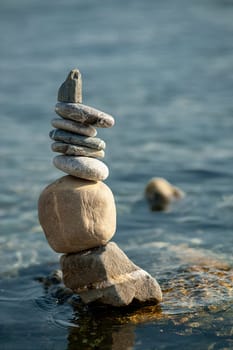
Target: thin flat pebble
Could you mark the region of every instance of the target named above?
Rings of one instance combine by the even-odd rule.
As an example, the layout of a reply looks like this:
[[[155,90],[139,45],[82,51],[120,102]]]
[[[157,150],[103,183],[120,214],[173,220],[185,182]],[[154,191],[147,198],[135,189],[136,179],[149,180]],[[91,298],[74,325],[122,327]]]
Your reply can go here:
[[[91,125],[95,127],[106,128],[112,127],[115,123],[114,118],[110,115],[91,107],[78,103],[72,103],[58,102],[55,107],[55,112],[60,116],[66,119],[70,119],[87,125]]]
[[[78,156],[82,156],[98,158],[104,158],[105,153],[104,152],[103,150],[96,150],[86,147],[69,144],[68,144],[61,142],[53,142],[51,146],[52,151],[62,153],[66,155]]]
[[[72,144],[87,147],[98,150],[104,150],[106,145],[104,141],[98,138],[94,137],[89,137],[73,133],[59,129],[53,129],[49,134],[50,138],[56,141],[60,141],[64,142],[68,144]]]
[[[70,175],[80,178],[96,181],[100,181],[104,180],[108,177],[109,173],[108,167],[101,161],[97,159],[88,157],[80,157],[60,155],[54,158],[53,161],[54,166],[60,170]]]
[[[97,135],[97,131],[93,126],[89,125],[84,125],[82,124],[71,120],[59,118],[54,118],[51,122],[52,126],[58,129],[60,129],[71,132],[76,133],[87,136],[93,137]]]

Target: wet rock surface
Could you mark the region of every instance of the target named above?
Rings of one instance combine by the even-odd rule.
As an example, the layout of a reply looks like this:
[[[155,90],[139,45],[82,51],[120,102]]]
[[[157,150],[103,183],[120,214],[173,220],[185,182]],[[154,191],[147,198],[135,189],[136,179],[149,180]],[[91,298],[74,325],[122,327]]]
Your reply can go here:
[[[135,299],[142,302],[149,301],[160,302],[162,299],[162,294],[159,286],[156,280],[152,278],[149,274],[134,264],[114,242],[110,242],[106,246],[76,254],[63,255],[60,262],[63,273],[63,277],[65,285],[81,296],[82,300],[86,303],[97,301],[115,306],[124,306],[129,304]]]

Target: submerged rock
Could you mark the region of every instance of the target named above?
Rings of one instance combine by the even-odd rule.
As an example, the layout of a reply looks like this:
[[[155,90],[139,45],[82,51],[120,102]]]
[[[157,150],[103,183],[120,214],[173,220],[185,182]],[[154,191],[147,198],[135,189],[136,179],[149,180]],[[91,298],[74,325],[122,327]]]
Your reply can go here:
[[[161,211],[166,210],[169,204],[176,199],[180,199],[180,198],[184,197],[184,192],[182,192],[179,188],[175,187],[169,183],[169,182],[162,178],[152,178],[148,183],[146,186],[145,191],[145,196],[147,200],[152,211]]]
[[[95,301],[119,307],[129,305],[135,299],[141,302],[145,302],[152,301],[156,303],[162,301],[162,292],[156,280],[146,272],[132,262],[115,243],[111,242],[104,246],[75,254],[71,254],[63,255],[60,261],[65,285],[80,295],[81,299],[86,303],[90,303]]]
[[[83,250],[104,245],[111,239],[115,232],[116,228],[116,209],[113,195],[109,187],[102,182],[94,182],[76,178],[71,176],[64,176],[51,184],[41,193],[38,204],[38,209],[39,219],[44,231],[49,244],[56,252],[65,253],[79,252]]]
[[[57,129],[50,131],[50,137],[55,141],[52,145],[52,150],[64,154],[55,157],[53,161],[54,167],[70,175],[60,178],[51,184],[41,193],[38,204],[39,220],[48,241],[52,249],[59,253],[66,253],[61,258],[61,264],[63,272],[65,285],[69,288],[68,296],[71,290],[79,294],[83,302],[88,304],[94,302],[120,307],[128,305],[134,300],[141,302],[152,302],[157,303],[162,300],[162,294],[159,285],[155,279],[131,261],[115,243],[108,243],[115,233],[116,227],[116,210],[114,198],[110,189],[102,181],[108,177],[109,173],[108,167],[101,161],[97,159],[104,157],[105,141],[95,137],[97,133],[96,128],[110,128],[116,123],[112,116],[96,109],[82,104],[82,82],[80,72],[76,70],[72,70],[58,92],[58,102],[55,108],[56,112],[61,118],[52,119],[52,125]],[[48,285],[52,281],[59,281],[60,275],[45,281]],[[61,292],[63,299],[63,290]]]

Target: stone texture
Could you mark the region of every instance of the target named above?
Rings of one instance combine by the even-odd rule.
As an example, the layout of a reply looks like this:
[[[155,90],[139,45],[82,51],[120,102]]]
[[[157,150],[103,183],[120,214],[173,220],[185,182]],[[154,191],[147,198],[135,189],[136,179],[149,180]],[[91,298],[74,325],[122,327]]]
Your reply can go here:
[[[51,122],[52,126],[56,127],[55,128],[64,130],[79,134],[93,137],[97,135],[97,132],[95,128],[90,125],[84,125],[82,124],[71,120],[59,118],[54,118]]]
[[[113,195],[109,187],[102,182],[96,182],[79,179],[69,176],[64,176],[48,186],[44,190],[41,194],[39,199],[38,206],[39,221],[44,231],[49,244],[56,252],[63,253],[68,253],[77,252],[106,244],[111,239],[115,232],[116,228],[116,209]]]
[[[91,125],[95,127],[108,128],[113,126],[115,122],[113,117],[110,115],[98,110],[88,106],[82,104],[74,103],[70,103],[58,102],[55,107],[55,112],[60,116],[66,119],[70,119],[84,124]]]
[[[88,157],[77,156],[69,156],[59,155],[54,158],[53,161],[54,166],[60,170],[70,175],[80,178],[95,181],[100,181],[104,180],[108,177],[109,173],[108,167],[101,161],[97,159]]]
[[[105,154],[103,150],[96,150],[86,147],[69,144],[68,144],[61,142],[53,142],[51,146],[52,151],[62,153],[66,155],[78,156],[82,156],[98,158],[103,158]]]
[[[76,254],[63,255],[60,261],[63,274],[63,279],[66,286],[79,294],[85,303],[89,303],[95,301],[116,306],[124,306],[130,304],[135,299],[142,302],[150,301],[159,302],[162,300],[162,293],[157,281],[146,272],[134,264],[115,243],[111,242],[105,246]]]
[[[67,77],[65,81],[60,87],[58,91],[58,101],[67,102],[82,103],[82,79],[80,71],[78,69],[75,69],[71,70]]]
[[[150,206],[151,210],[156,211],[166,210],[167,206],[175,199],[183,198],[184,194],[179,188],[173,186],[169,182],[162,178],[152,178],[148,183],[146,186],[145,191],[145,196]]]
[[[73,133],[59,129],[53,129],[49,134],[50,138],[56,141],[61,141],[70,144],[78,145],[87,147],[98,150],[104,150],[106,146],[104,141],[98,138],[94,137],[89,137]]]

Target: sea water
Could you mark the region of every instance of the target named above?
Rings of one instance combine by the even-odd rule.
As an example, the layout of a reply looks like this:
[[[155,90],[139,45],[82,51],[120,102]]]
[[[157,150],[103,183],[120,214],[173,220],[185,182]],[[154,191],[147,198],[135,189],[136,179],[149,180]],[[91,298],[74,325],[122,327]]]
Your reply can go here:
[[[0,137],[1,141],[0,156],[0,337],[1,349],[158,349],[233,349],[232,299],[233,193],[233,167],[232,135],[233,129],[233,2],[229,0],[118,0],[50,0],[0,0],[0,40],[1,44],[0,65]],[[54,253],[48,245],[37,219],[37,200],[43,188],[64,174],[53,167],[48,133],[51,129],[50,120],[55,117],[54,109],[58,88],[72,68],[80,68],[83,78],[83,102],[115,116],[116,125],[112,129],[98,130],[98,134],[107,144],[105,161],[111,171],[106,183],[111,187],[116,200],[118,219],[117,231],[114,240],[134,262],[156,277],[164,292],[164,300],[159,307],[150,307],[117,315],[112,311],[97,313],[76,309],[66,302],[61,303],[38,282],[38,276],[45,276],[58,267],[59,255]],[[149,210],[143,194],[147,182],[154,176],[163,177],[187,193],[184,199],[172,205],[167,212],[156,213]]]

